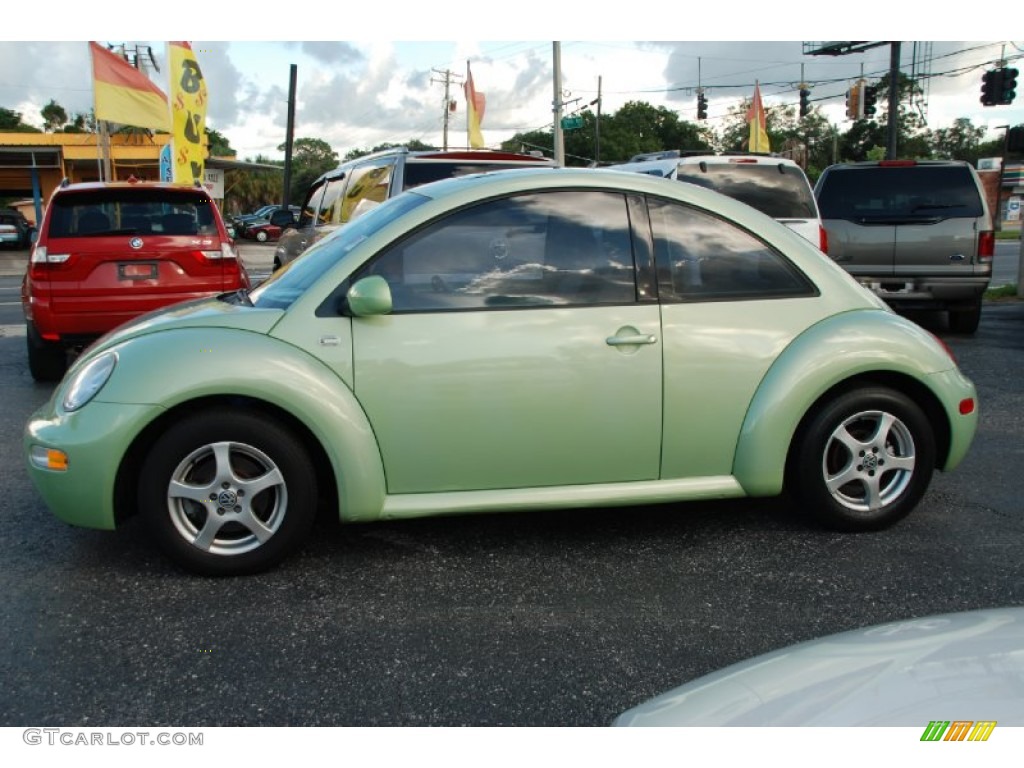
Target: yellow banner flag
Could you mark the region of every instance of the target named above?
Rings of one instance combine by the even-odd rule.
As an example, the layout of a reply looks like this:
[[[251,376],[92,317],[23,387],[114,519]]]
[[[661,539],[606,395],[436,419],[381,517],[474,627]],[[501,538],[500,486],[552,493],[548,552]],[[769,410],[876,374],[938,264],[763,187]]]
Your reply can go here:
[[[193,184],[197,179],[202,183],[204,171],[204,157],[203,140],[208,96],[205,82],[195,56],[188,42],[170,42],[168,46],[170,66],[170,93],[173,128],[173,152],[172,156],[173,178],[175,183]]]
[[[748,148],[749,152],[770,153],[770,148],[769,138],[766,129],[766,114],[762,101],[758,83],[756,83],[754,95],[751,105],[747,113],[747,120],[749,124],[749,133]]]
[[[467,79],[464,85],[465,96],[467,104],[467,129],[470,148],[481,148],[485,146],[481,130],[481,124],[483,120],[486,102],[485,95],[476,91],[474,85],[472,75],[467,60]]]
[[[132,66],[120,56],[91,41],[89,45],[92,59],[93,71],[94,112],[97,119],[132,126],[163,130],[170,130],[170,115],[166,96],[145,74]]]

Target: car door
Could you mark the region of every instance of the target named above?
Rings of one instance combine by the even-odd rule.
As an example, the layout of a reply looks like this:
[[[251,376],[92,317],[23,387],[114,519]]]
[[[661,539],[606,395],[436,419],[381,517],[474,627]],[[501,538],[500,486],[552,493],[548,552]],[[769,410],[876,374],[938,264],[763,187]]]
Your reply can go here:
[[[382,453],[389,493],[518,488],[652,480],[658,478],[661,444],[661,339],[659,309],[650,290],[637,288],[627,197],[606,191],[564,191],[518,195],[485,202],[449,214],[379,254],[354,279],[375,273],[389,281],[394,309],[389,315],[353,319],[354,390],[367,413]]]

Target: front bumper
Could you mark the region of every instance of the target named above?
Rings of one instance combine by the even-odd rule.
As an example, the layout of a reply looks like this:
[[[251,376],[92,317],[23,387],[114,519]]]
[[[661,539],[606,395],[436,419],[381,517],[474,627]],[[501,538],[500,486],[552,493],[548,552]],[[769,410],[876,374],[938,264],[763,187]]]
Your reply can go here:
[[[52,402],[34,414],[26,426],[23,437],[23,451],[31,480],[49,508],[62,521],[78,526],[110,530],[115,528],[114,488],[118,471],[126,451],[140,431],[164,410],[157,405],[127,405],[92,401],[77,412],[65,413],[55,410]],[[63,451],[67,456],[67,469],[63,471],[44,469],[32,462],[31,453],[35,446]]]

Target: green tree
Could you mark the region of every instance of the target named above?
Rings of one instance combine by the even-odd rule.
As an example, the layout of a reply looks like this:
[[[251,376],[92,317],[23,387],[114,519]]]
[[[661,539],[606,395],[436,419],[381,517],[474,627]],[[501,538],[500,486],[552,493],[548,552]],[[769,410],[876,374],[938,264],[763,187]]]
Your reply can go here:
[[[250,212],[264,205],[281,202],[283,198],[283,171],[265,170],[231,169],[225,172],[225,210],[231,213],[243,213]],[[259,155],[248,162],[266,165],[281,165],[281,161],[274,161]]]
[[[387,142],[377,145],[370,149],[358,148],[350,149],[343,158],[345,162],[372,154],[390,149],[401,147],[405,147],[411,151],[435,151],[439,149],[433,145],[429,145],[417,139],[412,139],[407,142],[399,144]]]
[[[205,131],[207,138],[210,154],[219,157],[230,157],[236,154],[235,150],[231,147],[228,139],[220,133],[214,129],[206,128]]]
[[[38,129],[23,122],[23,114],[6,108],[0,107],[0,131],[17,132],[32,132],[37,133],[42,132]]]
[[[984,128],[974,126],[969,118],[957,118],[951,127],[931,131],[930,139],[933,155],[938,158],[964,160],[975,164],[980,156],[981,143],[985,133]]]
[[[52,98],[41,110],[41,115],[44,121],[44,132],[55,132],[60,130],[68,121],[68,115],[65,109],[54,100]]]
[[[293,141],[292,158],[291,187],[289,193],[290,200],[298,201],[303,199],[308,188],[320,175],[336,167],[339,163],[338,154],[332,149],[328,143],[320,139],[308,138],[300,138]],[[286,148],[284,144],[280,144],[277,149],[283,153]]]

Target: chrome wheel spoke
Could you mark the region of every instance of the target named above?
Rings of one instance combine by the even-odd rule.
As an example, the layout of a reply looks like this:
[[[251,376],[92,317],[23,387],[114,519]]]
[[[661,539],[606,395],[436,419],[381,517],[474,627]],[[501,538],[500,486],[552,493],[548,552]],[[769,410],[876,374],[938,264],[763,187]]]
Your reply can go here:
[[[207,514],[206,519],[201,530],[191,543],[196,547],[204,551],[209,551],[215,540],[217,535],[224,523],[223,519],[214,514]]]
[[[239,480],[237,483],[238,487],[245,492],[250,499],[254,497],[261,492],[270,488],[284,485],[284,478],[278,467],[274,467],[265,474],[258,477],[244,480]]]
[[[184,499],[190,500],[205,505],[214,489],[214,485],[210,484],[201,486],[197,485],[193,485],[176,479],[172,479],[169,485],[168,493],[171,498]]]
[[[257,517],[253,513],[249,506],[233,519],[247,528],[256,538],[261,544],[270,539],[274,535],[274,530],[268,527]]]
[[[849,463],[843,470],[836,474],[826,477],[826,483],[828,488],[834,495],[844,486],[852,482],[863,482],[862,474],[858,471],[853,463]]]

